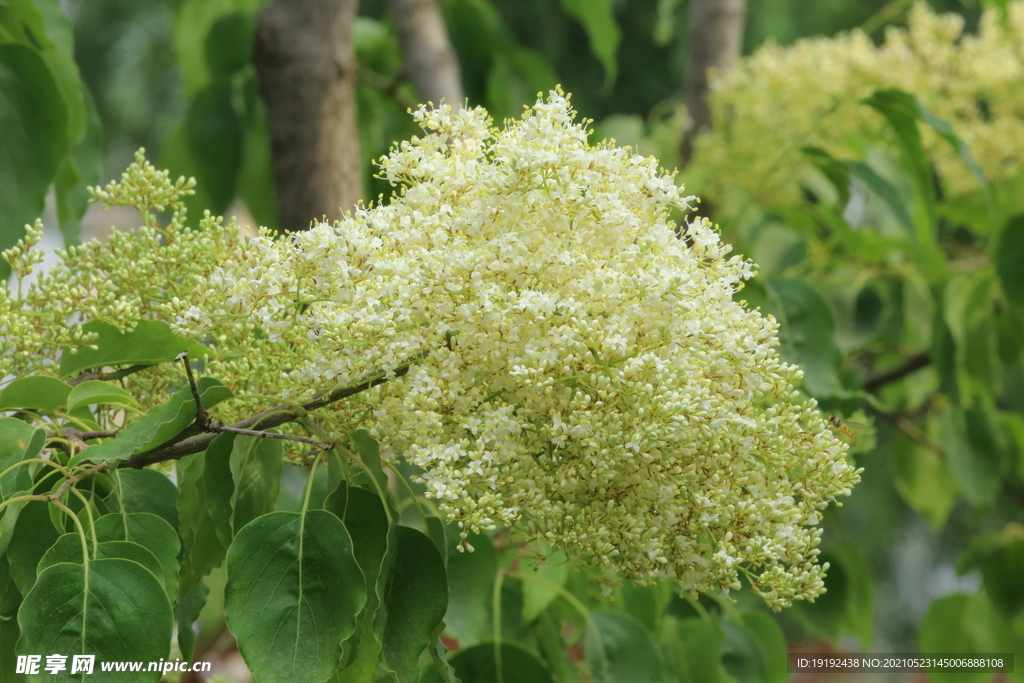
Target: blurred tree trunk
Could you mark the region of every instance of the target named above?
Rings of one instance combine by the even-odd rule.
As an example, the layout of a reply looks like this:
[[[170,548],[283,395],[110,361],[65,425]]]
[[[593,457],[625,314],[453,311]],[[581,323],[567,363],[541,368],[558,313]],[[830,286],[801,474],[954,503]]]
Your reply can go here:
[[[388,0],[388,9],[396,28],[405,64],[405,71],[415,85],[421,102],[439,104],[443,100],[454,108],[460,107],[464,99],[458,61],[449,40],[445,24],[436,0]]]
[[[692,124],[682,142],[681,153],[684,161],[688,161],[692,155],[694,139],[702,130],[712,127],[711,114],[706,98],[708,91],[708,68],[728,69],[741,53],[747,4],[746,0],[690,0],[689,11],[689,59],[684,88],[684,97]]]
[[[282,230],[292,231],[308,229],[311,220],[338,219],[361,198],[362,192],[355,94],[356,65],[352,35],[352,28],[357,8],[357,0],[274,0],[259,15],[255,37],[254,58],[262,95],[266,104]]]

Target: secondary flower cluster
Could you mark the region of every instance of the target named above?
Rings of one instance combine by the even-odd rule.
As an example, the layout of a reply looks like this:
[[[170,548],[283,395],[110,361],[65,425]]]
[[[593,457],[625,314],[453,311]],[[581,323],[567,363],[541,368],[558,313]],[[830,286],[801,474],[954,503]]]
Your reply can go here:
[[[671,219],[692,203],[654,161],[606,144],[592,146],[562,92],[552,92],[519,119],[496,129],[482,109],[422,109],[414,114],[425,132],[381,159],[381,175],[402,188],[396,199],[280,240],[263,231],[204,278],[194,294],[174,299],[168,308],[179,332],[212,339],[259,364],[260,394],[275,390],[296,401],[415,359],[409,374],[333,407],[323,427],[340,431],[365,419],[376,437],[422,468],[428,493],[467,534],[504,522],[600,571],[607,586],[625,576],[642,582],[669,577],[684,591],[739,588],[739,572],[775,608],[822,593],[822,566],[816,564],[820,513],[837,496],[847,495],[859,477],[813,402],[800,403],[792,388],[801,371],[781,362],[775,351],[777,323],[733,299],[753,267],[730,252],[704,220],[677,225]]]
[[[702,194],[727,210],[742,198],[773,206],[798,199],[810,164],[801,156],[801,146],[818,146],[841,158],[863,155],[862,144],[883,137],[884,121],[878,113],[858,101],[880,89],[897,88],[916,95],[926,107],[953,125],[991,181],[1011,178],[1024,170],[1024,33],[1024,0],[1006,2],[1005,15],[995,7],[984,12],[976,34],[964,34],[963,18],[955,14],[935,15],[923,1],[913,5],[907,29],[888,28],[884,45],[877,46],[859,29],[836,37],[803,39],[788,47],[768,44],[712,80],[711,102],[715,129],[698,140],[693,166],[687,178]],[[924,126],[924,140],[948,195],[955,196],[978,189],[978,184],[952,147]]]

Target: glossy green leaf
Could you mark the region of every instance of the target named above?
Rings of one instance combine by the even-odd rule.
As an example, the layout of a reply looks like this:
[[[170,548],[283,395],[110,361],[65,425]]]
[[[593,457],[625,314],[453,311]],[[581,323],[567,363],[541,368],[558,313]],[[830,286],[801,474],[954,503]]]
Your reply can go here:
[[[87,565],[64,563],[55,564],[41,572],[34,588],[26,597],[17,617],[22,634],[16,651],[20,654],[59,653],[64,655],[95,654],[98,661],[154,661],[168,657],[173,624],[171,607],[163,588],[152,573],[136,562],[123,559],[100,559],[90,561]],[[92,682],[157,682],[161,672],[103,672],[97,664],[90,676],[81,675],[81,679]]]
[[[130,513],[135,512],[152,513],[164,519],[174,529],[179,528],[179,518],[176,504],[179,493],[178,487],[164,474],[154,469],[123,469],[115,471],[115,476],[120,487],[120,495],[110,496],[111,512],[123,510]]]
[[[232,81],[224,76],[216,76],[191,99],[185,119],[185,136],[187,147],[196,165],[196,179],[204,187],[212,202],[211,209],[218,215],[223,213],[234,196],[242,166],[242,156],[244,145],[242,122],[235,108]]]
[[[69,146],[67,134],[68,110],[54,76],[43,57],[36,49],[22,44],[0,44],[0,249],[7,249],[23,237],[25,225],[32,222],[42,213],[45,195]],[[11,271],[6,261],[0,261],[0,279],[6,280]]]
[[[1001,288],[1006,300],[1020,311],[1024,312],[1024,249],[1024,215],[1018,215],[1007,222],[1001,232],[997,243],[998,247],[993,254]]]
[[[386,613],[382,607],[385,591],[394,559],[395,533],[389,522],[383,503],[377,495],[365,489],[349,486],[343,482],[326,499],[324,507],[343,521],[352,540],[354,555],[364,577],[367,601],[358,617],[355,631],[345,645],[346,649],[345,667],[338,681],[352,681],[372,680],[376,675],[381,654]]]
[[[506,642],[500,645],[500,663],[501,675],[499,679],[495,644],[489,642],[461,650],[449,660],[457,678],[464,683],[551,683],[553,679],[542,663],[536,656],[518,645]],[[441,680],[435,676],[434,680]]]
[[[324,681],[340,667],[341,643],[353,633],[357,616],[366,599],[364,579],[353,555],[351,541],[343,523],[334,515],[322,510],[312,510],[305,513],[275,512],[259,517],[239,531],[228,553],[226,566],[228,581],[225,591],[225,612],[228,624],[250,669],[259,672],[260,680],[269,682]]]
[[[616,80],[618,71],[617,54],[621,37],[621,33],[615,19],[611,0],[560,0],[564,10],[582,25],[588,37],[591,51],[602,65],[605,73],[604,92],[610,92]]]
[[[585,642],[585,661],[592,680],[596,683],[615,683],[626,680],[642,683],[661,681],[662,672],[661,656],[641,624],[631,617],[621,612],[598,611],[589,613]]]
[[[918,633],[918,651],[923,653],[989,656],[996,653],[1008,651],[1003,622],[984,595],[969,595],[959,594],[940,598],[932,602],[921,622]],[[929,679],[938,683],[989,683],[993,677],[991,673],[970,673],[933,670],[928,672]]]
[[[71,386],[54,377],[41,375],[35,375],[16,379],[6,386],[0,393],[0,410],[20,408],[44,412],[50,412],[67,403],[69,394],[72,390]]]
[[[236,491],[232,469],[232,456],[237,446],[240,450],[236,457],[241,464],[242,450],[256,446],[252,444],[238,444],[236,440],[243,438],[233,434],[226,433],[220,435],[212,442],[202,457],[205,461],[202,477],[202,483],[205,496],[205,505],[208,516],[213,523],[217,537],[225,549],[230,546],[234,533],[232,526],[233,507]],[[249,474],[252,469],[261,463],[250,463],[250,467],[240,467],[240,472],[244,475]],[[273,483],[260,479],[264,485]],[[273,463],[266,463],[270,467],[272,475]],[[260,470],[256,467],[255,471],[258,475]]]
[[[149,450],[166,442],[179,434],[193,423],[196,415],[196,406],[189,387],[185,387],[172,395],[168,401],[158,406],[141,418],[131,423],[114,437],[89,447],[71,459],[70,464],[74,465],[86,462],[107,462],[113,465],[135,454]],[[231,396],[230,390],[215,379],[204,377],[197,382],[204,407],[208,409]]]
[[[172,598],[177,594],[179,566],[177,557],[180,549],[180,541],[174,529],[162,518],[150,513],[135,512],[104,515],[95,521],[96,539],[101,542],[110,541],[129,541],[143,546],[155,555],[160,565],[159,578]]]
[[[433,542],[419,531],[403,526],[396,526],[397,551],[385,599],[387,619],[384,635],[384,652],[386,662],[397,675],[399,683],[414,682],[419,679],[418,659],[423,650],[430,646],[435,637],[435,631],[443,619],[448,604],[448,585],[443,561]]]
[[[232,525],[235,535],[252,520],[275,510],[281,483],[284,450],[283,441],[236,435],[230,455],[230,470],[234,488],[231,498],[232,516]],[[211,513],[221,511],[216,502],[211,509]]]
[[[125,390],[111,382],[96,380],[88,380],[73,387],[67,397],[67,410],[71,412],[78,408],[93,405],[109,405],[138,407],[137,401]]]
[[[838,374],[842,355],[835,341],[835,333],[832,315],[824,299],[804,281],[772,277],[767,280],[772,313],[780,322],[779,338],[781,345],[780,353],[785,361],[799,365],[804,372],[804,381],[810,394],[818,397],[840,395],[843,390]]]
[[[172,362],[182,351],[187,351],[191,359],[196,360],[208,355],[208,349],[195,341],[173,333],[166,322],[153,320],[140,320],[132,331],[122,332],[109,323],[94,320],[83,326],[83,332],[96,334],[95,349],[83,348],[72,354],[67,348],[61,356],[60,375],[64,377],[94,368],[121,365],[130,366]]]

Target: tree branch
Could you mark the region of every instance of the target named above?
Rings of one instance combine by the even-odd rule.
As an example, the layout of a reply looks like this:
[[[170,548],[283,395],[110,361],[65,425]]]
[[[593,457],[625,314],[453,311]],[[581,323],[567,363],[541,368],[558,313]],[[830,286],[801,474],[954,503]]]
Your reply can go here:
[[[215,424],[201,425],[198,420],[171,441],[145,452],[138,453],[120,462],[118,467],[139,469],[157,463],[172,460],[204,451],[221,432],[239,433],[266,438],[281,438],[299,441],[321,447],[332,446],[299,437],[269,434],[264,431],[304,417],[307,412],[321,408],[389,381],[406,375],[414,364],[426,357],[427,352],[423,352],[405,362],[389,377],[387,372],[379,372],[366,376],[354,385],[323,393],[301,406],[283,404],[244,419],[231,425]]]
[[[868,376],[864,382],[864,389],[869,392],[874,393],[887,384],[897,381],[918,370],[928,366],[931,362],[930,355],[926,352],[921,352],[909,358],[902,364],[890,369]]]
[[[464,99],[458,61],[449,40],[447,30],[436,0],[388,0],[388,9],[394,23],[403,55],[406,72],[414,83],[421,101],[439,104],[443,100],[455,109],[460,107]]]

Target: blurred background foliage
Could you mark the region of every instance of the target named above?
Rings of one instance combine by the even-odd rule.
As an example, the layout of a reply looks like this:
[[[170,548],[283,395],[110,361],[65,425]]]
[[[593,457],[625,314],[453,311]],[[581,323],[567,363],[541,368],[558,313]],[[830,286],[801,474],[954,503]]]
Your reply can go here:
[[[760,274],[741,296],[779,319],[783,355],[806,368],[805,390],[828,412],[868,425],[851,444],[864,479],[851,498],[827,513],[824,557],[831,565],[825,597],[773,616],[746,593],[691,602],[674,596],[669,586],[646,590],[626,585],[608,602],[587,577],[555,563],[533,575],[505,534],[473,540],[476,554],[449,553],[450,604],[446,637],[458,673],[492,681],[495,626],[500,625],[504,668],[528,671],[539,660],[547,677],[561,681],[786,681],[785,652],[1024,652],[1024,175],[971,172],[993,167],[962,129],[960,116],[993,120],[986,95],[968,94],[968,111],[937,111],[946,92],[918,92],[898,81],[831,87],[829,106],[847,107],[863,125],[821,119],[814,128],[772,128],[781,111],[810,112],[819,93],[812,76],[790,92],[772,78],[762,46],[810,45],[799,40],[864,28],[869,46],[885,45],[887,29],[905,27],[912,7],[901,0],[750,0],[743,53],[762,55],[742,64],[712,102],[717,124],[682,175],[739,253],[760,263]],[[117,176],[139,146],[175,175],[195,175],[200,185],[189,211],[248,212],[259,225],[277,226],[266,119],[250,57],[258,0],[63,0],[16,0],[0,0],[0,84],[36,73],[40,86],[32,93],[5,86],[6,111],[50,113],[32,147],[0,153],[0,236],[7,247],[39,210],[51,180],[64,239],[75,241],[86,197],[82,186]],[[485,105],[496,119],[516,116],[539,92],[562,84],[582,116],[593,119],[594,138],[612,137],[681,168],[679,146],[687,121],[680,94],[687,63],[687,0],[442,0],[441,5],[470,105]],[[372,160],[417,131],[405,111],[418,103],[382,0],[362,0],[354,32],[359,71],[358,104],[365,198],[392,191],[373,175]],[[1021,2],[932,0],[931,10],[960,16],[967,37],[978,31],[986,7],[999,22],[1024,13]],[[977,65],[1007,72],[1002,88],[1024,88],[1024,23],[1006,50]],[[231,647],[223,635],[215,574],[196,660]],[[744,189],[743,169],[775,162],[794,190],[761,196]],[[50,45],[19,36],[10,18],[20,12],[45,28]],[[1024,106],[1013,105],[997,114],[1008,132],[1024,132]],[[990,681],[991,674],[932,674],[933,681]],[[282,494],[282,509],[302,484],[298,473]],[[964,176],[956,193],[944,173]],[[1000,680],[1024,681],[1024,665],[1016,673]],[[939,77],[970,78],[964,70]]]

